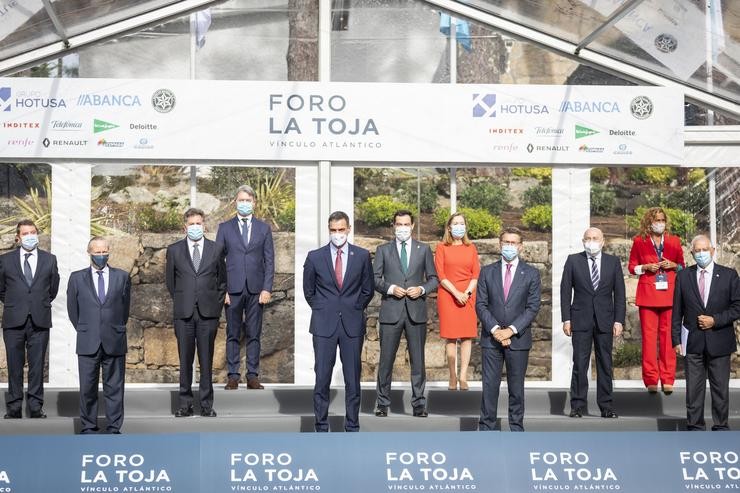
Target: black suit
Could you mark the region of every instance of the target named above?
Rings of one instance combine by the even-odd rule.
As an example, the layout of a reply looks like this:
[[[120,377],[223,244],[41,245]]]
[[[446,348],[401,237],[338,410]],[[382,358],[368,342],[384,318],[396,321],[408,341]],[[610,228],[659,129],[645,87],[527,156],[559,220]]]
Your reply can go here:
[[[615,321],[624,325],[626,308],[625,287],[624,278],[619,258],[601,252],[600,280],[595,290],[593,286],[591,276],[591,262],[584,251],[580,253],[569,255],[566,261],[560,288],[562,320],[571,322],[573,350],[573,369],[571,385],[571,409],[586,409],[588,386],[588,369],[592,345],[595,351],[597,370],[597,402],[602,413],[613,411],[612,386],[612,364],[613,330]]]
[[[126,326],[129,314],[130,300],[130,279],[126,271],[108,267],[108,281],[105,286],[105,297],[102,303],[99,297],[97,285],[92,282],[97,270],[89,267],[72,273],[69,279],[67,290],[67,310],[69,319],[77,332],[76,349],[78,360],[80,387],[80,417],[83,434],[97,432],[98,398],[98,383],[102,365],[102,373],[108,432],[119,432],[123,422],[124,410],[125,356],[127,350]]]
[[[51,324],[51,302],[56,297],[59,286],[59,278],[56,257],[45,251],[36,248],[37,259],[32,281],[29,285],[23,271],[22,264],[26,250],[20,248],[0,256],[0,300],[4,305],[2,323],[8,369],[8,396],[6,400],[6,407],[9,415],[20,415],[23,398],[23,372],[26,350],[28,354],[28,386],[27,401],[31,412],[40,411],[43,405],[43,373],[44,361],[47,349]]]
[[[687,423],[690,430],[705,430],[704,409],[706,378],[708,372],[712,399],[713,430],[728,430],[729,400],[730,356],[736,350],[734,322],[740,318],[740,281],[735,270],[713,263],[712,270],[711,283],[707,275],[706,286],[709,291],[706,306],[701,298],[697,278],[697,265],[693,266],[678,272],[674,294],[672,318],[672,343],[675,347],[681,343],[681,329],[682,325],[689,331],[686,345],[686,387]],[[698,327],[698,319],[699,315],[707,315],[713,317],[714,325],[711,329],[703,330]]]
[[[187,239],[181,240],[167,247],[166,260],[166,284],[173,301],[175,331],[177,339],[180,364],[180,409],[190,408],[193,402],[192,383],[192,369],[195,353],[197,347],[200,370],[199,394],[201,409],[211,409],[213,402],[212,372],[214,344],[226,291],[226,270],[222,245],[204,238],[198,242],[201,256],[199,268],[196,273]]]

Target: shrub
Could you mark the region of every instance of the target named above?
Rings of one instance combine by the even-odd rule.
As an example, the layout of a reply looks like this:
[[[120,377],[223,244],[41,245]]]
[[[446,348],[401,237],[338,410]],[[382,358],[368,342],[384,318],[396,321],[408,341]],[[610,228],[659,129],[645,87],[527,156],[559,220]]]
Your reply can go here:
[[[526,190],[523,194],[523,201],[526,208],[532,207],[538,205],[546,205],[552,203],[552,184],[539,184]]]
[[[674,191],[649,191],[643,194],[646,204],[668,208],[683,210],[694,215],[707,215],[709,197],[707,184],[704,182],[682,188],[676,189]]]
[[[377,195],[369,198],[357,206],[358,217],[370,227],[387,226],[391,225],[393,214],[400,209],[407,209],[415,212],[414,206],[398,201],[391,196],[387,195]]]
[[[470,184],[462,191],[459,197],[461,206],[466,208],[475,209],[483,209],[495,215],[500,214],[509,201],[509,196],[507,188],[503,185],[494,184],[487,181],[478,181]]]
[[[670,224],[671,231],[678,236],[684,239],[687,243],[695,233],[697,228],[693,215],[682,210],[665,207],[664,208]],[[647,210],[647,207],[640,207],[635,210],[635,214],[627,219],[628,225],[635,232],[639,231],[639,225],[642,218]]]
[[[523,167],[525,168],[512,168],[511,172],[514,176],[521,177],[529,177],[534,178],[538,180],[543,183],[550,183],[552,175],[552,168]]]
[[[136,217],[137,223],[142,231],[153,232],[155,233],[179,231],[182,227],[183,219],[182,213],[175,207],[168,208],[164,211],[158,211],[149,206],[141,206],[136,212]]]
[[[552,206],[548,204],[549,205],[540,205],[529,208],[525,210],[521,220],[524,225],[529,228],[541,231],[549,231],[552,227]]]
[[[432,212],[436,208],[437,202],[437,190],[434,180],[422,179],[420,190],[419,200],[417,203],[417,183],[416,179],[412,179],[403,181],[399,189],[393,194],[394,198],[403,203],[420,204],[420,212]]]
[[[285,203],[282,209],[277,212],[275,219],[281,231],[295,231],[295,209],[296,203],[294,197]]]
[[[497,236],[501,231],[502,225],[500,218],[491,214],[486,209],[475,209],[462,207],[458,211],[465,216],[466,220],[468,237],[471,239],[489,238]],[[445,207],[437,209],[434,214],[434,221],[442,231],[450,214],[450,209]]]
[[[597,216],[608,216],[614,211],[616,204],[616,192],[604,185],[597,183],[591,184],[590,201],[591,214]]]
[[[613,366],[621,368],[635,366],[640,366],[642,362],[641,345],[639,344],[626,342],[615,347],[613,359]]]
[[[628,173],[629,179],[636,183],[654,185],[669,185],[677,176],[676,168],[665,166],[661,167],[638,167],[630,168]]]
[[[692,168],[688,173],[687,178],[689,183],[693,185],[697,185],[705,182],[706,178],[706,174],[704,168]]]
[[[591,168],[590,179],[592,183],[602,183],[608,180],[610,175],[609,169],[606,167],[599,167],[595,168]]]

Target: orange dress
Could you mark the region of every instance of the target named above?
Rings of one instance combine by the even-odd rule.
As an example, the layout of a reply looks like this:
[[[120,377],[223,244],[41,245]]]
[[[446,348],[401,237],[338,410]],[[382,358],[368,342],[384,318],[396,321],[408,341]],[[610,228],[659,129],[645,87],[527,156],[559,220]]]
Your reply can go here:
[[[479,277],[480,267],[477,249],[473,244],[467,245],[447,245],[441,242],[437,246],[435,254],[435,266],[440,283],[438,290],[438,312],[440,328],[440,336],[447,339],[468,338],[477,337],[477,318],[475,310],[475,289],[465,306],[460,306],[452,295],[441,285],[441,280],[448,279],[458,290],[465,291],[471,280]]]

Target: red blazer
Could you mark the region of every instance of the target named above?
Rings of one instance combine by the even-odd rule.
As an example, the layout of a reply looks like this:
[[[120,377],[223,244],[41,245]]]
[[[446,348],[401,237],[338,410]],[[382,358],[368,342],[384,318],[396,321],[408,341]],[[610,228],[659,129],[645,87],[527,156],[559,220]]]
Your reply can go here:
[[[668,284],[668,290],[655,290],[655,278],[657,274],[643,270],[643,274],[639,278],[636,294],[636,305],[644,307],[669,307],[673,305],[673,297],[675,284],[676,270],[666,271]],[[658,262],[657,253],[650,237],[639,236],[633,237],[633,243],[630,254],[628,269],[631,274],[635,274],[635,266]],[[679,237],[665,233],[663,241],[664,243],[663,258],[676,263],[683,268],[685,264],[681,245]]]

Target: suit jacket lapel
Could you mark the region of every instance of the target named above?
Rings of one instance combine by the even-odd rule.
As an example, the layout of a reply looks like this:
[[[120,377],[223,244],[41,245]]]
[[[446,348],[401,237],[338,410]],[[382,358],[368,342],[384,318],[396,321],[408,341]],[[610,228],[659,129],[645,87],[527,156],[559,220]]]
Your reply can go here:
[[[504,303],[503,285],[502,276],[502,268],[503,261],[499,261],[493,264],[492,273],[493,278],[492,281],[501,302]]]
[[[97,289],[92,279],[92,270],[89,266],[85,271],[85,276],[84,274],[85,282],[92,294],[92,296],[96,303],[100,306],[101,304],[97,293]],[[109,268],[109,284],[111,276]],[[108,291],[110,293],[110,285]]]
[[[182,239],[181,256],[182,254],[186,260],[186,263],[190,268],[193,273],[196,274],[194,266],[192,262],[192,258],[190,254],[190,248],[187,239]],[[201,262],[202,264],[203,253],[201,250]]]
[[[37,250],[37,262],[36,269],[34,273],[31,285],[32,287],[41,276],[39,275],[43,270],[46,266],[46,256],[41,254],[41,250]]]
[[[694,295],[699,302],[700,306],[704,307],[704,303],[701,297],[699,292],[697,275],[698,275],[698,269],[697,265],[692,265],[694,266],[689,267],[691,274],[689,283],[692,291]]]
[[[581,255],[583,260],[581,263],[582,276],[585,278],[585,282],[587,286],[589,286],[591,292],[595,294],[596,290],[593,285],[591,277],[591,264],[588,256],[585,252]],[[604,262],[605,257],[602,252],[601,263],[601,267],[603,267],[599,269],[599,285],[601,285],[602,279],[601,271],[603,270]]]
[[[523,281],[524,269],[524,265],[521,259],[518,263],[516,270],[512,278],[512,283],[509,290],[509,295],[507,299],[507,302],[512,299],[515,291],[522,285]],[[503,287],[502,292],[503,294]]]
[[[328,269],[331,274],[333,282],[337,291],[341,291],[336,281],[336,276],[334,267],[334,263],[332,261],[331,248],[330,244],[324,247],[323,255]]]

